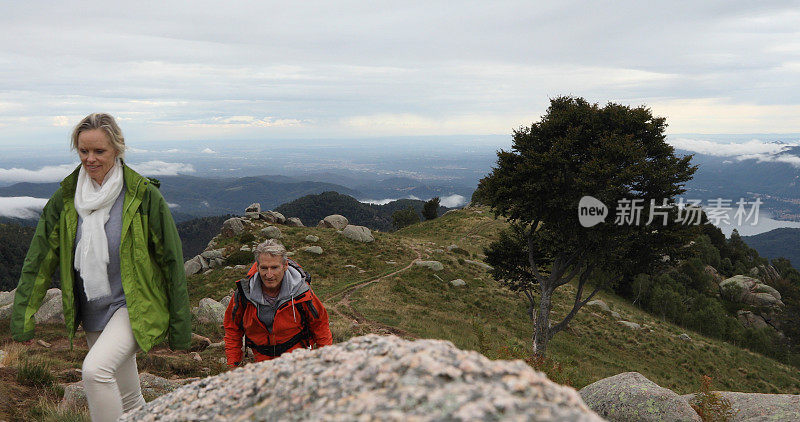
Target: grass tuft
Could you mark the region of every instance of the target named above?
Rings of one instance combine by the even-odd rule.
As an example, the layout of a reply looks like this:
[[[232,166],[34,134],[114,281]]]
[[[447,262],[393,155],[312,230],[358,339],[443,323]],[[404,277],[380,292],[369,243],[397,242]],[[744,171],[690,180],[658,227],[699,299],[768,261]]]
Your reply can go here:
[[[17,381],[24,385],[39,387],[52,387],[56,380],[50,369],[50,365],[44,361],[24,358],[19,363],[17,367]]]

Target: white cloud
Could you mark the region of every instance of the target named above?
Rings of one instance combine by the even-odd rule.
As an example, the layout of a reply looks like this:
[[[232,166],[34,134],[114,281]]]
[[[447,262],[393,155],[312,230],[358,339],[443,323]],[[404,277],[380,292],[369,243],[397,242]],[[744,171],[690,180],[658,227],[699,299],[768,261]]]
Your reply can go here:
[[[440,205],[450,208],[458,207],[466,203],[466,198],[461,195],[455,194],[450,196],[440,197]]]
[[[206,148],[202,150],[201,153],[208,154],[217,154],[217,152],[209,148]]]
[[[181,151],[181,150],[173,148],[174,149],[170,149],[163,151],[166,153],[180,153]]]
[[[173,163],[155,160],[133,164],[129,164],[131,168],[132,168],[142,175],[151,176],[173,176],[178,174],[193,173],[195,172],[194,165],[182,163]]]
[[[798,146],[800,143],[785,143],[781,144],[772,142],[765,142],[757,139],[753,139],[742,143],[725,142],[721,142],[699,139],[678,138],[676,139],[669,139],[667,142],[676,148],[706,155],[721,156],[742,156],[772,154],[776,154],[791,146]]]
[[[740,161],[751,159],[755,159],[761,162],[774,162],[787,163],[792,165],[792,166],[800,168],[800,157],[788,154],[775,155],[761,154],[750,154],[746,155],[743,155],[735,158]]]
[[[37,217],[48,200],[44,198],[26,197],[0,197],[0,216],[12,217],[15,218],[28,219]]]
[[[399,199],[395,198],[388,198],[386,199],[381,199],[377,200],[371,199],[362,199],[358,201],[360,202],[369,204],[380,205],[384,205],[397,200]]]
[[[180,207],[180,205],[176,203],[167,203],[168,207],[171,208],[176,208]]]
[[[5,182],[28,182],[39,183],[60,181],[74,170],[78,164],[64,164],[56,166],[46,166],[36,170],[32,170],[21,168],[10,168],[8,169],[0,168],[0,181]]]
[[[149,151],[145,149],[136,148],[132,147],[127,147],[126,150],[127,152],[136,153],[148,153]]]

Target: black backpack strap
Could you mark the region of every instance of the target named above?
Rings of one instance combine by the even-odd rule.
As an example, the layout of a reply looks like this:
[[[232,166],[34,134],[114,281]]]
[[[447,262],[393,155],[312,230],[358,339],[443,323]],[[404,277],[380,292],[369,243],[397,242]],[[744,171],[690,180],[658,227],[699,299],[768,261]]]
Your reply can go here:
[[[237,289],[233,296],[232,300],[234,300],[234,306],[232,314],[234,321],[242,332],[244,332],[243,319],[244,314],[243,310],[246,305],[247,300],[245,297],[241,283],[247,279],[243,278],[236,282]],[[237,312],[242,308],[242,315],[237,318]]]

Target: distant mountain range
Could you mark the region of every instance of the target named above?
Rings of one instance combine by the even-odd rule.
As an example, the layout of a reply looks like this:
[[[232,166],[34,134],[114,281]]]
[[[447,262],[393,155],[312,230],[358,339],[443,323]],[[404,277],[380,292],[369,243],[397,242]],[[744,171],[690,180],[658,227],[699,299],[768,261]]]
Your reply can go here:
[[[792,147],[780,153],[762,157],[762,161],[756,158],[742,160],[735,157],[724,157],[698,154],[694,154],[693,163],[700,166],[693,179],[686,185],[687,191],[683,196],[690,199],[701,199],[706,200],[716,198],[730,199],[735,204],[741,197],[751,202],[757,197],[762,200],[761,210],[769,212],[774,218],[795,221],[800,221],[800,168],[790,162],[800,163],[800,147]],[[690,151],[679,151],[680,154],[690,154]]]
[[[330,214],[339,214],[345,216],[351,224],[365,226],[373,230],[386,231],[393,230],[391,214],[396,211],[411,206],[423,220],[421,212],[425,201],[420,200],[404,199],[393,201],[384,205],[367,204],[360,202],[353,197],[335,192],[325,192],[317,195],[308,195],[277,207],[275,210],[283,214],[287,217],[299,217],[305,226],[316,226],[319,221]],[[447,211],[447,207],[439,207],[439,215]]]
[[[259,202],[263,209],[273,209],[280,205],[308,195],[312,195],[334,191],[354,198],[378,201],[413,197],[426,200],[434,196],[460,195],[468,199],[475,187],[453,185],[445,183],[440,185],[430,185],[411,178],[395,177],[374,181],[363,181],[360,185],[358,178],[348,175],[338,176],[334,172],[313,175],[314,180],[302,180],[298,178],[276,175],[220,179],[185,176],[169,176],[159,177],[161,184],[160,190],[170,205],[175,221],[185,221],[198,217],[232,214],[242,214],[245,208],[252,203]],[[0,187],[0,197],[28,196],[42,198],[48,198],[58,189],[59,183],[19,183],[6,187]],[[321,180],[337,181],[336,183]]]

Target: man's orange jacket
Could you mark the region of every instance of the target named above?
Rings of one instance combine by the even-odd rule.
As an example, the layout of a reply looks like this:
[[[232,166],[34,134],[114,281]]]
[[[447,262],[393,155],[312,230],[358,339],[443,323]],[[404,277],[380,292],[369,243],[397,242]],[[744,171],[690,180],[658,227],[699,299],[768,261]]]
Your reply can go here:
[[[236,290],[227,307],[224,320],[226,357],[229,366],[240,365],[243,356],[242,345],[243,339],[253,351],[256,361],[268,360],[302,347],[319,347],[332,344],[332,338],[327,310],[309,287],[310,276],[294,261],[288,260],[289,264],[283,279],[280,292],[274,308],[262,303],[258,299],[250,296],[252,283],[261,283],[257,269],[257,264],[253,264],[246,278],[236,282]]]

